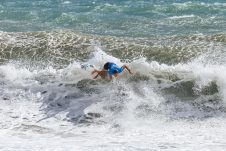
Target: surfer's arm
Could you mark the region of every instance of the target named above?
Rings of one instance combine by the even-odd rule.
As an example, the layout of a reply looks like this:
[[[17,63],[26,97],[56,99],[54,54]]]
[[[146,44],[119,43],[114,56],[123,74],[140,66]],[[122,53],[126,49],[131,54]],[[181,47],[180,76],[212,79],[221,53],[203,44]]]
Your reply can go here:
[[[97,75],[92,78],[95,79],[100,75],[98,73]]]
[[[95,74],[97,72],[98,74],[99,71],[95,69],[91,72],[91,74]]]
[[[123,65],[122,67],[127,69],[127,70],[131,75],[132,73],[128,66],[127,65]]]
[[[94,69],[95,70],[91,72],[92,75],[96,73],[98,74],[92,78],[95,79],[99,76],[99,74],[101,71]]]
[[[94,72],[93,70],[91,74],[93,74],[97,73],[96,77],[95,75],[93,79],[95,79],[99,76],[103,79],[105,79],[107,75],[107,71],[105,70],[98,70],[94,69]]]

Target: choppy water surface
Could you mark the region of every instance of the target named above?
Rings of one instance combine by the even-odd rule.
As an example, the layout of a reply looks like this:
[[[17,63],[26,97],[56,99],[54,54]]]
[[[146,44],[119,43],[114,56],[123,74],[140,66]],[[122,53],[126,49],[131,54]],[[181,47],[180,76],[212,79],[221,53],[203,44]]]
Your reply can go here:
[[[194,2],[174,0],[166,1],[134,1],[130,0],[120,1],[101,1],[31,0],[1,0],[0,5],[0,123],[1,130],[0,149],[7,150],[113,150],[137,151],[162,150],[225,150],[226,146],[225,116],[226,92],[226,35],[225,31],[226,23],[226,3],[222,1],[203,0]],[[124,71],[119,78],[110,81],[92,80],[90,73],[93,67],[81,68],[90,64],[100,69],[106,61],[114,62],[120,65],[127,64],[133,72],[132,76]]]

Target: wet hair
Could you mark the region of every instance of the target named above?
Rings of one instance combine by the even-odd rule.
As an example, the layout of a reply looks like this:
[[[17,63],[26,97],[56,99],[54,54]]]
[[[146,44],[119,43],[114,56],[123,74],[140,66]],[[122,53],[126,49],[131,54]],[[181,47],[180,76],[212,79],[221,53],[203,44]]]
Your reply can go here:
[[[104,69],[107,70],[109,69],[109,63],[105,63],[107,64],[104,64]]]
[[[114,75],[115,74],[119,72],[116,70],[113,71]]]

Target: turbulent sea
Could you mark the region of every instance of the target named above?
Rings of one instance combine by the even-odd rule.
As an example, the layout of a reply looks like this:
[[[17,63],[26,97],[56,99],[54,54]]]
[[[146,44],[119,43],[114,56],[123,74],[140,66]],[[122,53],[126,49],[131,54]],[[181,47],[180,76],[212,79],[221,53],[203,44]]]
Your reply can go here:
[[[226,151],[226,26],[226,0],[202,0],[196,1],[174,0],[78,0],[0,0],[0,150],[9,151],[38,151],[42,150],[67,151],[185,151],[197,150],[202,151]],[[92,80],[91,73],[93,67],[81,68],[90,64],[100,70],[107,61],[114,62],[120,66],[126,63],[131,69],[134,75],[129,75],[125,70],[119,77],[111,81],[99,80]]]

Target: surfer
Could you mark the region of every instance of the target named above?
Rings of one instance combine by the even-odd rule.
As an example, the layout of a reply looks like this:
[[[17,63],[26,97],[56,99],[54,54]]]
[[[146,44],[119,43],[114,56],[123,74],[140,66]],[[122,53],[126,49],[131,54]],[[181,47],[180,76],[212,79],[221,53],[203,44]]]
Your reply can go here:
[[[118,74],[122,72],[124,69],[128,69],[127,70],[131,75],[132,73],[130,69],[129,69],[127,65],[123,65],[122,67],[118,67],[115,63],[110,62],[106,62],[108,63],[105,63],[103,69],[101,70],[94,69],[91,74],[93,75],[93,74],[97,73],[96,77],[95,75],[93,79],[96,79],[99,75],[102,79],[106,79],[109,74],[109,76],[111,80],[114,75],[114,77],[118,77]]]

